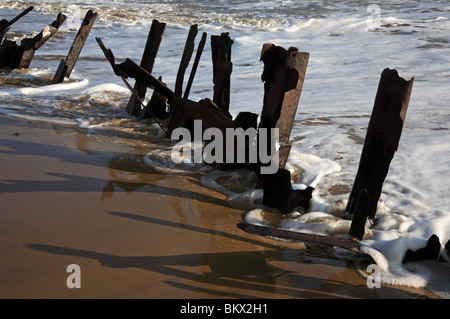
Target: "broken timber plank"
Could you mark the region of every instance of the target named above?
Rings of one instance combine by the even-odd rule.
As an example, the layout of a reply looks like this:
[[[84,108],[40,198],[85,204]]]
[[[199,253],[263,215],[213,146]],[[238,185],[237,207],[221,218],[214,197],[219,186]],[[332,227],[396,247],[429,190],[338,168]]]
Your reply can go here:
[[[167,97],[171,104],[174,96],[174,92],[170,89],[163,83],[132,60],[128,58],[123,62],[119,64],[115,64],[115,58],[111,50],[106,48],[100,38],[96,38],[96,39],[106,58],[110,63],[116,75],[127,78],[129,77],[133,78],[141,83],[147,87],[152,89]]]
[[[166,96],[173,100],[174,93],[163,83],[159,80],[155,78],[148,72],[139,65],[130,59],[126,59],[126,61],[120,64],[116,64],[114,55],[111,50],[106,48],[101,39],[97,37],[96,40],[103,52],[106,58],[109,62],[115,74],[121,78],[133,95],[138,93],[125,79],[129,77],[133,78],[141,84],[158,92],[162,92]],[[162,130],[165,131],[165,129],[158,119],[154,117],[152,113],[148,112],[149,115],[153,117]],[[142,104],[143,101],[137,100]],[[145,107],[142,105],[143,109]]]
[[[207,98],[196,102],[175,96],[174,99],[174,105],[178,111],[181,109],[193,119],[196,120],[201,120],[203,128],[216,128],[220,130],[223,138],[223,144],[224,148],[223,152],[224,158],[219,162],[209,163],[214,167],[218,169],[223,169],[224,164],[236,164],[234,157],[237,153],[237,150],[230,151],[224,147],[228,144],[226,140],[227,136],[227,129],[235,130],[234,122],[211,100]],[[235,135],[232,137],[236,140],[242,141],[244,145],[244,149],[238,151],[244,151],[250,158],[250,152],[257,152],[256,148],[250,146],[245,136],[238,131],[234,131]],[[244,163],[239,163],[240,168],[242,166],[254,171],[259,175],[259,163],[252,163],[248,161]],[[239,145],[239,143],[234,143],[234,146]]]
[[[26,37],[21,40],[19,45],[14,41],[6,39],[1,42],[0,49],[0,67],[9,67],[10,69],[23,68],[28,68],[36,50],[40,48],[58,29],[65,19],[65,16],[60,13],[55,21],[51,24],[47,26],[38,34],[32,37]],[[16,21],[19,16],[12,20],[9,24],[14,20]],[[28,11],[24,11],[22,15]]]
[[[158,20],[153,20],[147,39],[146,45],[143,54],[141,61],[140,66],[148,72],[152,73],[153,68],[155,59],[158,52],[165,28],[166,24],[158,22]],[[140,83],[136,82],[133,88],[137,90],[137,95],[132,94],[128,103],[127,102],[126,111],[133,115],[139,115],[141,110],[141,104],[140,102],[144,100],[146,93],[146,87]]]
[[[306,247],[311,253],[322,257],[334,259],[343,259],[334,248],[336,247],[355,252],[361,253],[360,248],[360,242],[355,239],[350,239],[319,235],[297,232],[275,228],[250,224],[241,222],[237,224],[237,227],[248,233],[256,235],[281,240],[287,240],[293,242],[304,243]]]
[[[97,13],[95,13],[91,10],[88,10],[82,22],[78,32],[75,38],[67,56],[63,63],[61,62],[55,75],[52,81],[52,84],[60,83],[63,82],[64,78],[69,78],[71,74],[77,60],[86,41],[88,36],[97,16]]]
[[[189,63],[193,53],[194,47],[194,41],[196,36],[198,32],[198,25],[196,24],[191,26],[188,35],[185,45],[181,60],[177,74],[174,92],[176,96],[182,97],[182,89],[185,71]]]
[[[261,116],[261,127],[271,128],[275,127],[279,129],[279,141],[280,145],[279,154],[279,167],[284,168],[291,149],[290,138],[293,124],[297,110],[309,58],[309,52],[300,52],[295,48],[286,49],[268,43],[263,45],[261,55],[261,59],[264,63],[264,71],[262,77],[265,86],[263,110]]]
[[[177,74],[174,92],[176,97],[181,97],[185,71],[188,65],[193,53],[194,47],[194,41],[196,36],[198,32],[198,25],[191,25],[189,32],[185,45],[182,57],[179,68]],[[177,104],[171,105],[168,128],[166,132],[166,137],[170,137],[174,129],[178,127],[184,127],[189,126],[189,122],[192,122],[192,120],[188,115],[183,108],[177,107]]]
[[[183,95],[183,98],[187,99],[189,95],[193,82],[196,72],[206,41],[207,34],[204,32],[198,46],[197,52],[195,57],[194,62],[185,91]]]
[[[37,50],[55,34],[66,19],[66,16],[59,12],[55,21],[44,28],[42,30],[39,34],[35,36],[32,40],[27,43],[20,63],[18,68],[28,68],[34,56],[36,50]]]
[[[384,181],[387,175],[391,161],[398,147],[404,123],[412,89],[414,78],[408,81],[400,77],[397,71],[386,68],[382,72],[373,108],[367,131],[359,165],[357,173],[349,199],[347,204],[346,211],[353,216],[352,222],[349,234],[359,239],[363,238],[367,218],[373,219],[375,216]]]
[[[229,36],[228,32],[222,34],[219,36],[211,36],[211,44],[213,68],[213,73],[214,93],[213,100],[216,105],[223,110],[226,115],[230,118],[233,116],[229,113],[230,101],[230,77],[232,72],[231,49],[233,42]]]

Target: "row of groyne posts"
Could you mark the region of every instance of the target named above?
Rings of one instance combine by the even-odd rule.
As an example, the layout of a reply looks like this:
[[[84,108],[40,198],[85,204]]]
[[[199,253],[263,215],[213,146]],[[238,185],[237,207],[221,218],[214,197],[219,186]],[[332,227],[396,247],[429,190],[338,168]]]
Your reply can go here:
[[[314,189],[310,186],[303,190],[293,190],[291,182],[291,174],[285,167],[291,148],[290,136],[301,93],[310,53],[300,51],[293,47],[287,49],[271,44],[263,44],[260,58],[264,65],[262,76],[264,87],[263,105],[258,125],[258,115],[250,112],[240,112],[234,119],[230,113],[230,80],[233,67],[231,60],[231,50],[233,42],[228,33],[210,36],[213,70],[213,97],[195,101],[189,100],[189,94],[208,35],[204,32],[199,43],[187,84],[183,92],[184,76],[194,53],[198,26],[193,24],[189,30],[173,90],[152,74],[154,64],[164,32],[166,24],[153,20],[139,65],[129,58],[121,63],[116,63],[113,52],[105,47],[100,37],[96,39],[106,58],[110,63],[115,74],[122,78],[132,93],[125,110],[138,118],[154,118],[169,139],[174,130],[181,127],[192,129],[194,120],[201,120],[204,129],[211,128],[219,129],[226,138],[226,129],[245,129],[279,128],[279,166],[275,174],[260,174],[260,168],[266,164],[247,161],[241,164],[231,164],[226,161],[218,161],[210,165],[222,170],[244,167],[254,171],[258,175],[259,181],[256,187],[263,188],[263,204],[278,209],[283,215],[298,207],[308,210]],[[399,144],[414,79],[407,81],[400,77],[396,71],[386,68],[381,75],[356,177],[345,210],[353,217],[349,233],[353,238],[363,239],[366,221],[375,217],[377,206],[390,164]],[[1,42],[0,51],[0,67],[21,68],[28,67],[35,51],[56,32],[66,18],[60,13],[55,21],[43,29],[41,33],[18,44],[4,38],[9,26],[32,9],[32,6],[11,21],[2,20],[0,27]],[[66,59],[61,62],[51,83],[59,83],[69,76],[98,14],[88,10]],[[240,152],[249,153],[254,146],[247,139],[243,149],[234,150],[233,154]],[[144,102],[148,87],[153,90],[149,103]],[[127,78],[135,79],[134,87],[128,83]]]

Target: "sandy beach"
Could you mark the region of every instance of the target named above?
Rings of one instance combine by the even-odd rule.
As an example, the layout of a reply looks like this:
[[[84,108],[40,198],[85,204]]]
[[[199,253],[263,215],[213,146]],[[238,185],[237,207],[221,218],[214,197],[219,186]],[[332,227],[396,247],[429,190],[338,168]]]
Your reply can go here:
[[[357,273],[356,265],[314,257],[308,254],[302,245],[283,243],[250,235],[235,227],[245,211],[231,206],[224,195],[204,187],[200,183],[200,172],[174,175],[155,172],[143,161],[143,156],[157,145],[149,138],[109,134],[92,134],[80,128],[35,121],[28,121],[1,115],[0,120],[0,208],[1,281],[0,298],[7,299],[86,299],[205,299],[228,298],[232,299],[253,298],[278,299],[303,298],[379,298],[383,299],[406,298],[435,298],[432,294],[423,289],[387,286],[376,289],[369,289],[364,278]],[[72,273],[67,271],[68,265],[79,265],[81,288],[68,288],[67,279]]]

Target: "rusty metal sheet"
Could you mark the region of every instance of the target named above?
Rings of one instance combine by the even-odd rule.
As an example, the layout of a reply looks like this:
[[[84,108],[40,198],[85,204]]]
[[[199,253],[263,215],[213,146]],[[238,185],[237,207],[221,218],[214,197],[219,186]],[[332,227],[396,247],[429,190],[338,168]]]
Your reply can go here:
[[[163,83],[132,60],[128,58],[123,62],[119,64],[115,64],[115,58],[113,52],[109,49],[106,48],[101,39],[97,37],[96,39],[106,58],[110,63],[112,67],[115,74],[123,77],[127,78],[131,77],[138,81],[147,87],[155,90],[169,99],[172,100],[175,93],[170,89]]]

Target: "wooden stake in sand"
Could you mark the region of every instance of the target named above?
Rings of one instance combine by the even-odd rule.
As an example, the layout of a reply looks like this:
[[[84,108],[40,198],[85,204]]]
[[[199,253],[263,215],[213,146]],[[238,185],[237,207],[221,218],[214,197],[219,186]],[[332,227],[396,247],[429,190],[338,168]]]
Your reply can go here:
[[[69,52],[65,60],[61,60],[56,73],[52,81],[52,84],[60,83],[63,82],[64,78],[69,78],[81,51],[86,41],[88,36],[97,16],[98,15],[91,10],[88,10],[83,20],[78,32],[76,36]]]
[[[211,36],[211,44],[213,68],[214,98],[213,99],[214,103],[221,109],[222,109],[227,117],[232,118],[231,114],[229,113],[230,101],[230,79],[232,71],[231,52],[231,47],[234,41],[229,37],[229,33],[223,33],[219,36]]]
[[[279,167],[284,168],[291,149],[290,138],[293,124],[297,110],[309,58],[309,52],[300,52],[295,48],[286,49],[270,44],[264,44],[261,53],[261,59],[264,63],[265,68],[262,77],[265,86],[264,101],[261,117],[261,127],[271,128],[275,127],[279,129],[279,141],[280,145],[279,154]]]
[[[411,93],[414,79],[407,81],[399,76],[397,70],[391,70],[387,68],[382,72],[362,152],[358,170],[350,196],[347,204],[346,211],[353,216],[352,222],[349,234],[359,239],[363,238],[367,218],[373,219],[375,216],[384,181],[387,175],[391,161],[398,147],[403,127]]]
[[[141,61],[140,66],[148,72],[152,73],[153,68],[155,59],[158,52],[165,28],[166,24],[158,22],[157,20],[153,20],[148,36],[146,44]],[[143,101],[145,97],[147,88],[141,83],[136,81],[134,88],[137,92],[136,91],[136,95],[132,94],[128,103],[126,107],[127,112],[133,115],[139,115],[141,111],[141,101]]]
[[[191,25],[186,41],[184,49],[179,67],[177,74],[174,92],[176,96],[181,97],[182,95],[182,89],[184,78],[185,71],[188,66],[194,50],[194,44],[195,38],[198,32],[198,25]]]
[[[185,71],[188,66],[194,50],[194,41],[196,36],[198,32],[198,25],[192,25],[190,28],[182,56],[179,68],[177,74],[174,92],[176,97],[181,97]],[[184,109],[175,105],[171,105],[171,109],[170,114],[168,128],[166,132],[166,137],[170,138],[173,130],[179,127],[183,127],[188,125],[189,116]]]

